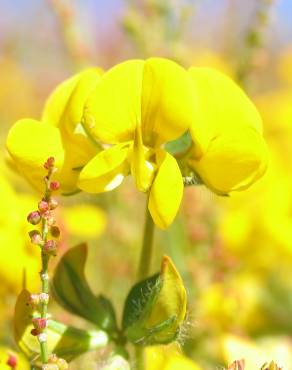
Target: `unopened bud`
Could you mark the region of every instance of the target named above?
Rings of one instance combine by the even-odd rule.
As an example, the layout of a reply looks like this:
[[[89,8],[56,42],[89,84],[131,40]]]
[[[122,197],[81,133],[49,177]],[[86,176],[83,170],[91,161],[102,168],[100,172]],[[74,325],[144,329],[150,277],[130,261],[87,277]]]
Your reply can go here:
[[[42,365],[41,369],[44,370],[59,370],[59,368],[57,364],[44,364],[46,365]]]
[[[33,318],[32,321],[34,327],[39,333],[47,327],[47,319],[38,317],[39,318]]]
[[[40,295],[36,294],[31,294],[29,298],[28,303],[32,308],[37,308],[40,303]]]
[[[31,238],[31,243],[37,245],[43,245],[43,243],[44,243],[41,235],[39,231],[35,230],[33,230],[29,232],[30,240]]]
[[[57,181],[51,181],[50,184],[50,190],[53,191],[57,191],[60,187],[60,183]]]
[[[47,223],[49,227],[52,227],[56,222],[55,218],[51,215],[51,216],[47,218]]]
[[[56,256],[57,252],[57,242],[54,240],[48,240],[44,245],[43,247],[44,251],[46,254]]]
[[[39,302],[41,303],[48,304],[49,300],[49,294],[45,293],[40,293],[39,296]]]
[[[56,364],[58,360],[58,358],[56,354],[52,354],[49,356],[48,363],[52,364]]]
[[[40,343],[43,343],[47,341],[47,334],[45,333],[42,333],[38,334],[38,339]]]
[[[49,170],[53,168],[55,164],[55,160],[54,157],[49,157],[44,164],[44,168],[48,170]]]
[[[44,213],[48,211],[49,210],[49,206],[48,202],[44,201],[46,200],[41,200],[38,205],[39,211],[42,213]]]
[[[57,208],[58,206],[58,202],[55,198],[52,198],[49,200],[49,204],[50,210],[53,210]]]
[[[232,363],[228,368],[228,370],[244,370],[245,368],[245,360],[243,359],[239,360],[237,360]]]
[[[8,360],[7,360],[6,364],[12,368],[13,369],[15,369],[17,365],[17,357],[13,354],[9,354]]]
[[[38,330],[34,328],[34,329],[31,330],[31,335],[36,336],[40,335],[39,334],[39,331]]]
[[[59,238],[60,234],[60,230],[58,226],[52,226],[50,230],[51,234],[54,238]]]
[[[35,225],[39,224],[40,220],[41,220],[41,216],[39,212],[40,211],[34,211],[30,213],[29,214],[27,217],[27,221],[32,224]]]
[[[59,358],[57,362],[57,363],[59,370],[65,370],[69,369],[68,363],[63,359],[61,358]]]

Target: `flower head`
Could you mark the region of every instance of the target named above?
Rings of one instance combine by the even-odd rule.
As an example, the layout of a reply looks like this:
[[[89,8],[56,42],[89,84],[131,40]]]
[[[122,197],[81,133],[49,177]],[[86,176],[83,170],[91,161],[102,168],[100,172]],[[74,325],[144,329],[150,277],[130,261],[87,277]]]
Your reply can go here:
[[[194,117],[196,100],[190,77],[184,69],[172,61],[160,58],[151,58],[145,61],[139,60],[127,61],[116,66],[105,73],[90,95],[85,105],[84,116],[84,125],[86,129],[95,140],[102,143],[110,144],[111,146],[98,154],[85,166],[81,172],[78,185],[83,190],[95,193],[114,189],[122,182],[124,177],[131,173],[139,190],[145,192],[149,192],[149,210],[156,224],[162,228],[167,227],[172,221],[176,214],[181,201],[183,190],[183,184],[181,172],[175,158],[163,149],[162,145],[181,136],[189,127]]]

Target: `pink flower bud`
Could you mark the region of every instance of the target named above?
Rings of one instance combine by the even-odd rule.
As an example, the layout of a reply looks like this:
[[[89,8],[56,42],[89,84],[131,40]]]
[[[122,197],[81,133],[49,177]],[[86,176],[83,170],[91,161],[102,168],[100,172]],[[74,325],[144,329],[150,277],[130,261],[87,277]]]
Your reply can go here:
[[[50,211],[51,210],[53,210],[57,208],[58,207],[58,203],[56,199],[52,198],[51,198],[49,202]]]
[[[55,165],[55,161],[54,157],[49,157],[45,163],[44,164],[44,168],[48,170],[52,169],[54,166]]]
[[[34,329],[31,330],[31,335],[36,336],[40,335],[39,334],[38,330],[34,328]]]
[[[47,319],[38,317],[32,319],[32,323],[34,327],[38,332],[39,333],[44,329],[47,327]]]
[[[48,240],[45,244],[43,248],[45,253],[49,255],[51,255],[56,256],[57,252],[57,244],[55,240]]]
[[[53,191],[57,191],[60,187],[60,183],[57,181],[51,181],[50,186],[50,190]]]
[[[42,213],[44,213],[48,211],[49,210],[49,206],[48,202],[44,201],[46,200],[41,200],[38,205],[39,211]]]
[[[17,357],[13,354],[9,354],[8,360],[7,360],[6,364],[13,369],[15,369],[17,365]]]
[[[60,230],[58,226],[52,226],[50,230],[51,235],[55,238],[59,238],[60,234]]]
[[[41,216],[39,212],[40,211],[34,211],[30,213],[29,214],[27,217],[27,221],[32,224],[35,225],[36,225],[40,222],[41,218]]]
[[[41,236],[39,231],[35,230],[33,230],[29,232],[29,235],[31,239],[31,243],[37,245],[43,245],[43,240]]]

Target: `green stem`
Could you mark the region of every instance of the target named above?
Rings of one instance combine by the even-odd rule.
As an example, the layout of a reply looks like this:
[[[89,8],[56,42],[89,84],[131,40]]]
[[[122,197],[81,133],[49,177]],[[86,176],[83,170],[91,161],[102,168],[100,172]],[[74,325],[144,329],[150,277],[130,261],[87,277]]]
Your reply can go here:
[[[147,199],[145,217],[144,235],[143,238],[142,248],[140,256],[140,260],[138,270],[137,277],[139,281],[144,279],[149,276],[148,275],[150,270],[152,257],[153,247],[154,224],[152,218],[148,209],[148,197]]]
[[[49,256],[44,253],[42,250],[41,255],[42,266],[41,275],[41,293],[45,293],[45,294],[49,295],[49,277],[48,272]],[[40,351],[42,364],[47,364],[48,360],[48,352],[47,341],[45,340],[41,342],[40,343]],[[47,317],[48,307],[48,303],[45,299],[41,304],[40,311],[40,315],[42,319],[46,319]],[[42,223],[42,238],[44,242],[47,242],[48,231],[48,227],[47,220],[43,218]],[[47,334],[45,329],[43,329],[43,334]]]
[[[144,356],[144,348],[140,346],[136,346],[135,349],[135,370],[143,370],[145,369]]]
[[[149,275],[151,265],[153,250],[154,225],[152,218],[148,209],[148,196],[147,198],[146,205],[145,220],[144,233],[142,246],[137,276],[138,282],[148,277]],[[135,359],[136,367],[135,365],[136,370],[145,370],[144,355],[144,348],[140,346],[135,346]]]

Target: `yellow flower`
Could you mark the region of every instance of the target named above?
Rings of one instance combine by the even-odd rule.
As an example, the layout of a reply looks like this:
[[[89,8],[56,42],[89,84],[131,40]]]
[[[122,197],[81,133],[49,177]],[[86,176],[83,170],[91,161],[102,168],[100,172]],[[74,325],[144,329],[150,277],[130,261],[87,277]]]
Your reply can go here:
[[[23,119],[17,122],[10,130],[7,140],[7,148],[14,161],[15,168],[36,188],[40,190],[44,186],[41,180],[46,174],[43,164],[48,157],[55,156],[56,163],[56,167],[60,169],[55,178],[61,182],[61,189],[63,193],[69,193],[76,190],[76,184],[79,172],[77,171],[95,155],[98,149],[88,137],[80,123],[82,116],[84,102],[88,95],[100,78],[101,72],[98,68],[92,68],[84,71],[70,78],[58,86],[48,99],[44,110],[41,122],[31,119]]]
[[[191,360],[181,354],[177,346],[173,344],[166,346],[151,346],[146,348],[146,370],[200,370],[201,368]]]
[[[163,149],[162,145],[181,136],[189,127],[194,116],[196,99],[189,76],[183,68],[171,61],[159,58],[151,58],[145,61],[139,60],[127,61],[116,66],[104,74],[87,101],[85,106],[84,117],[84,127],[96,141],[113,145],[107,149],[97,154],[81,171],[78,185],[83,190],[94,193],[112,190],[118,186],[129,173],[133,174],[138,190],[149,193],[149,210],[155,223],[162,228],[166,228],[173,220],[179,207],[183,192],[183,184],[181,172],[175,158]]]
[[[230,79],[221,73],[212,69],[192,67],[189,71],[199,100],[197,115],[190,128],[193,144],[187,159],[189,167],[198,174],[201,179],[210,189],[219,194],[225,194],[235,190],[242,190],[248,187],[265,173],[267,162],[267,150],[262,135],[262,122],[259,114],[253,104],[239,87]]]

